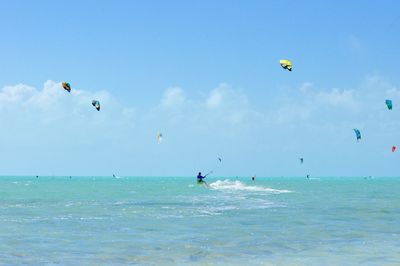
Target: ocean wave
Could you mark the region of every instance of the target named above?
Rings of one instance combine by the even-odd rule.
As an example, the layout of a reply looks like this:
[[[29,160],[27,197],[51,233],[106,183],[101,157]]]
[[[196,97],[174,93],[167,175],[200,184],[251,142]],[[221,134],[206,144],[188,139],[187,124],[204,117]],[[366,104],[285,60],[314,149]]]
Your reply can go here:
[[[250,186],[243,183],[237,180],[233,181],[227,179],[225,180],[218,180],[215,182],[209,184],[210,188],[218,190],[222,190],[241,191],[262,192],[266,192],[278,194],[283,193],[289,193],[293,191],[288,190],[284,190],[274,189],[266,187],[260,186]]]

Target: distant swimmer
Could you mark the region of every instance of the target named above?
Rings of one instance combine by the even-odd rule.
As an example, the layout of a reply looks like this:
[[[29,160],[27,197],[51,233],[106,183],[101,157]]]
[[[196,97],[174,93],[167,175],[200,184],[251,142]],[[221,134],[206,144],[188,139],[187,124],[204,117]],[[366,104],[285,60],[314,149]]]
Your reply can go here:
[[[40,176],[36,175],[36,179],[37,178]]]
[[[255,181],[255,176],[253,176],[251,177],[252,181]]]

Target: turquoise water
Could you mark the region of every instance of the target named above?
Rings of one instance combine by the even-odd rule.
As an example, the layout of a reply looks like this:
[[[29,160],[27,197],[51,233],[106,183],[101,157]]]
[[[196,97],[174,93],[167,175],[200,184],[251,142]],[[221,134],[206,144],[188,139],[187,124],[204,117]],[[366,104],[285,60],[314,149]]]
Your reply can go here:
[[[209,188],[195,184],[194,178],[156,177],[132,177],[116,179],[109,177],[1,177],[0,185],[0,264],[9,265],[23,264],[28,265],[120,265],[128,264],[151,265],[179,265],[183,264],[206,265],[400,265],[400,178],[325,178],[309,180],[300,178],[257,178],[255,182],[242,178],[208,178]]]

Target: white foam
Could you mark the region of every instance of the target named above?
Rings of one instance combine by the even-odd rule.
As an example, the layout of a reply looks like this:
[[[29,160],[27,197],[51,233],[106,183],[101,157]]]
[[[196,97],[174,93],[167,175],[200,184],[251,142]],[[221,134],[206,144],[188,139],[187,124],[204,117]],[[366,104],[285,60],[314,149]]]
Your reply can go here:
[[[233,181],[227,179],[225,180],[219,180],[208,185],[213,189],[220,190],[246,191],[257,192],[267,192],[279,194],[280,193],[289,193],[292,191],[288,190],[281,190],[260,186],[250,186],[243,183],[237,180]]]

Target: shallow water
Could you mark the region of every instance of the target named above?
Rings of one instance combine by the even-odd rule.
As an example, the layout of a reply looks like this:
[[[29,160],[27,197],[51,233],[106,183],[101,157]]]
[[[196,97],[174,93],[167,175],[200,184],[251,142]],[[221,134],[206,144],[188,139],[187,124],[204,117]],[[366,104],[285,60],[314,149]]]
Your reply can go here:
[[[176,265],[183,264],[206,265],[369,265],[400,265],[400,180],[396,178],[318,178],[310,180],[299,178],[257,178],[255,182],[241,178],[208,178],[208,187],[196,183],[194,178],[156,177],[132,177],[116,179],[109,177],[1,177],[0,185],[0,264],[9,265],[21,264],[36,265],[48,264],[77,265],[119,265],[128,264],[151,265]]]

